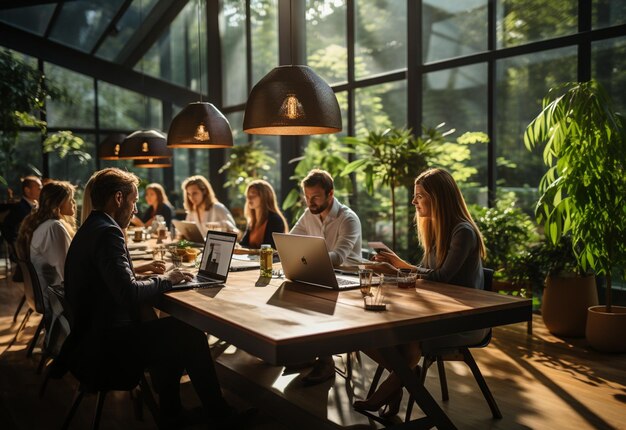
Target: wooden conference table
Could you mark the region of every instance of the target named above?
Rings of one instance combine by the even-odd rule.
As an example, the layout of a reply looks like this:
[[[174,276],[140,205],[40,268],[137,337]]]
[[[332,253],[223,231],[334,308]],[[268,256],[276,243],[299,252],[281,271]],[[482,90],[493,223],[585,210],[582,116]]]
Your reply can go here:
[[[374,348],[380,348],[426,415],[413,423],[415,427],[449,429],[456,428],[401,357],[396,346],[411,341],[444,335],[466,330],[497,326],[525,321],[531,317],[531,301],[484,291],[420,280],[417,289],[389,289],[387,310],[383,312],[364,311],[360,290],[354,290],[339,292],[278,279],[260,282],[258,270],[230,273],[225,287],[167,292],[158,305],[161,310],[275,365],[307,361],[316,357]]]

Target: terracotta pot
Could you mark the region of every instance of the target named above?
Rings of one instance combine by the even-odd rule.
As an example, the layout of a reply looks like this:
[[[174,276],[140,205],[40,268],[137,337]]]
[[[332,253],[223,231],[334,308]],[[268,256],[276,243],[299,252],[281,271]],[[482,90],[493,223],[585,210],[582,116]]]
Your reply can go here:
[[[597,350],[605,352],[626,352],[626,337],[624,334],[626,331],[626,307],[620,306],[611,306],[611,313],[606,313],[606,306],[593,306],[588,309],[588,313],[586,329],[586,337],[591,347]]]
[[[594,275],[582,277],[558,277],[548,276],[543,294],[542,307],[542,316],[545,324],[549,331],[555,335],[567,337],[585,337],[587,309],[598,304],[596,285]]]

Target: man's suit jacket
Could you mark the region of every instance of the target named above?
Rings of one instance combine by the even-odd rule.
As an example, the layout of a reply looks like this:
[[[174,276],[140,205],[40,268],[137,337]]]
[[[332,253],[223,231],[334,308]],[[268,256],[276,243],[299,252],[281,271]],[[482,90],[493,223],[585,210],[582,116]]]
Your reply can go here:
[[[31,213],[32,207],[26,199],[22,198],[19,203],[13,206],[2,223],[2,236],[10,243],[14,243],[17,238],[20,225],[24,218]]]
[[[164,277],[154,277],[141,281],[136,279],[126,245],[124,233],[117,223],[108,215],[100,211],[93,211],[77,232],[69,248],[65,264],[65,284],[66,298],[72,314],[72,341],[80,344],[84,340],[97,341],[109,329],[122,327],[139,322],[139,305],[154,303],[163,292],[171,289],[172,283]]]

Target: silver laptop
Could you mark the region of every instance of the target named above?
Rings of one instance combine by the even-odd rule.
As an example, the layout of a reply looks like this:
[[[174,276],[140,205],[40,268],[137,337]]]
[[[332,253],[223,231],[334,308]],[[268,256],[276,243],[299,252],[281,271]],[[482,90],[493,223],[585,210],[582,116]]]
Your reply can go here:
[[[215,286],[226,283],[231,260],[237,237],[236,233],[232,233],[213,231],[208,231],[206,239],[200,267],[198,273],[191,281],[174,285],[172,289],[184,289]]]
[[[320,237],[278,233],[272,233],[279,254],[285,276],[289,280],[337,290],[351,289],[360,287],[358,277],[342,276],[337,276],[333,268],[324,238]]]
[[[177,231],[181,234],[183,238],[189,241],[200,244],[205,243],[205,239],[195,222],[190,221],[172,220],[172,222]]]

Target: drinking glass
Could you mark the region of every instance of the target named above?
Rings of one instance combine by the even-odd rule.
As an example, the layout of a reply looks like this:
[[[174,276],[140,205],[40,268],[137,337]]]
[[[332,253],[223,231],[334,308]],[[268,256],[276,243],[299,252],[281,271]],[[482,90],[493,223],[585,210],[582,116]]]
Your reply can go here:
[[[370,290],[372,285],[373,271],[372,269],[359,269],[358,273],[359,275],[360,290],[363,297],[364,297],[370,294]]]
[[[417,277],[417,273],[410,270],[412,269],[400,269],[398,273],[397,280],[398,288],[408,289],[409,288],[415,288],[416,284]]]

